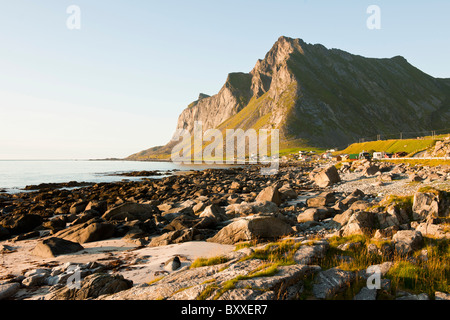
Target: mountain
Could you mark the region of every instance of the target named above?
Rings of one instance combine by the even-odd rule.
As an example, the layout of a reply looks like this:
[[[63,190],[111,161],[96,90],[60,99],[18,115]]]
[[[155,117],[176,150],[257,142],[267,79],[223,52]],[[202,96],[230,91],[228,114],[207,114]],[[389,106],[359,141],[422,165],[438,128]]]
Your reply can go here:
[[[384,59],[364,57],[336,49],[329,49],[319,44],[308,44],[300,39],[294,39],[281,36],[263,59],[258,61],[250,73],[230,73],[224,85],[218,93],[212,96],[202,94],[182,112],[178,119],[177,128],[183,128],[192,132],[194,121],[203,121],[203,131],[213,128],[222,129],[268,129],[275,128],[280,130],[280,148],[309,146],[325,148],[347,145],[362,137],[390,134],[400,132],[414,132],[447,128],[450,121],[450,79],[435,78],[417,69],[400,56]],[[164,146],[152,148],[130,156],[129,159],[167,158],[170,154],[174,141]]]

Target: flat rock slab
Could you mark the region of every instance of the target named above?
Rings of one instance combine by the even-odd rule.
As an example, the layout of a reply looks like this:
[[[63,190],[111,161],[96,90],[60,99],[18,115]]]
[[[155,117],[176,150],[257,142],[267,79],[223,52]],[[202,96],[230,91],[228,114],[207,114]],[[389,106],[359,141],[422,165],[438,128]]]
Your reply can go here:
[[[349,286],[355,279],[355,275],[353,272],[345,271],[337,268],[333,268],[328,270],[320,272],[317,276],[317,282],[313,286],[313,293],[316,298],[321,299],[326,299],[343,290]]]

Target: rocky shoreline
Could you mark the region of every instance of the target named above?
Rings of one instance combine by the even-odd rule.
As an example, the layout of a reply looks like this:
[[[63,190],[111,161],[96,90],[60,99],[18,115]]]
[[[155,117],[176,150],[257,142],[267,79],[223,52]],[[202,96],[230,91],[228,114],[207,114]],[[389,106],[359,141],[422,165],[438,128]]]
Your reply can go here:
[[[320,163],[283,163],[275,176],[260,176],[260,166],[251,166],[204,170],[139,181],[70,185],[80,187],[69,190],[50,185],[44,189],[16,194],[0,193],[0,248],[2,256],[0,271],[0,299],[20,300],[25,299],[66,300],[94,299],[129,300],[179,300],[212,299],[247,300],[351,298],[356,299],[375,299],[381,297],[395,299],[449,299],[449,291],[410,292],[391,286],[391,272],[397,265],[397,258],[420,266],[430,238],[447,246],[450,236],[449,220],[450,212],[450,166],[422,167],[403,164],[356,161],[335,165]],[[351,260],[359,259],[356,253],[381,263],[374,264],[383,270],[383,288],[368,291],[361,283],[371,276],[367,268],[356,268]],[[126,174],[130,176],[149,175],[144,172]]]

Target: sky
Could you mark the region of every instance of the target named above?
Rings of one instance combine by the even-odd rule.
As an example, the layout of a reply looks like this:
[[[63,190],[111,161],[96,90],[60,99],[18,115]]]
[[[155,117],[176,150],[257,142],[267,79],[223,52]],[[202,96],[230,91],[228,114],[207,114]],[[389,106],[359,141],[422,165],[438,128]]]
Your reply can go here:
[[[263,58],[280,36],[300,38],[309,43],[320,43],[329,48],[336,48],[368,57],[388,58],[399,55],[404,56],[410,63],[434,77],[450,78],[450,0],[413,1],[314,0],[202,0],[158,0],[16,0],[12,1],[0,0],[0,159],[78,159],[121,158],[148,148],[167,143],[174,132],[179,114],[202,93],[213,95],[219,91],[230,72],[250,72],[257,60]],[[372,15],[366,11],[371,4],[380,7],[380,29],[369,29],[366,22]],[[79,19],[68,8],[74,5],[79,8]],[[71,26],[79,24],[79,29],[67,27]]]

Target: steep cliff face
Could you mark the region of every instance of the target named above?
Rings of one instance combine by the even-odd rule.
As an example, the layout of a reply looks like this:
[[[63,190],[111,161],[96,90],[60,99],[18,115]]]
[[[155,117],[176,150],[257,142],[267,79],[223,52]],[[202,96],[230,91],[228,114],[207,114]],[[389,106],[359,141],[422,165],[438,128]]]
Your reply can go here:
[[[433,78],[414,67],[401,57],[386,59],[366,58],[335,49],[328,49],[319,44],[308,44],[299,39],[280,37],[263,59],[258,61],[250,73],[231,73],[219,93],[210,97],[202,95],[182,112],[178,119],[177,128],[183,128],[192,132],[195,121],[202,121],[204,131],[213,128],[224,129],[266,129],[275,128],[280,129],[281,146],[307,145],[318,147],[333,147],[346,145],[362,137],[400,132],[428,130],[446,128],[450,120],[450,80]],[[144,151],[130,157],[136,159],[142,159],[170,153],[171,144]]]

